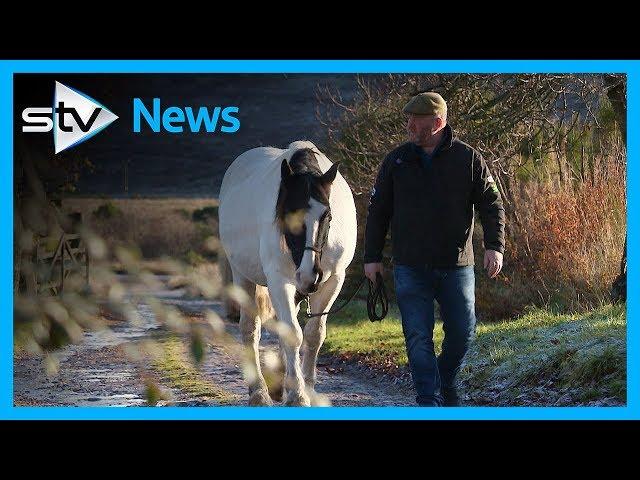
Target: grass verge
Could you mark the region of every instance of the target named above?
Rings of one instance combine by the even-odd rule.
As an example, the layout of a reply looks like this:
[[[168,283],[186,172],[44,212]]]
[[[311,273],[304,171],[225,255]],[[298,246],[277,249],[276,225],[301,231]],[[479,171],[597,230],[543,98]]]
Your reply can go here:
[[[189,396],[201,400],[213,401],[223,405],[236,404],[238,400],[236,395],[225,390],[212,382],[203,375],[194,364],[185,344],[178,336],[173,335],[159,341],[164,353],[152,362],[153,367],[171,387],[179,390]]]
[[[541,309],[532,309],[515,320],[477,325],[476,337],[460,373],[459,380],[470,403],[480,405],[618,405],[626,403],[626,305],[609,305],[602,306],[586,314],[557,314]],[[356,360],[374,369],[388,372],[407,373],[407,360],[399,313],[396,306],[391,309],[387,318],[377,324],[368,320],[364,303],[360,302],[348,306],[343,313],[329,320],[327,337],[322,352],[350,360]],[[443,334],[441,325],[438,321],[434,333],[436,353],[440,352]]]

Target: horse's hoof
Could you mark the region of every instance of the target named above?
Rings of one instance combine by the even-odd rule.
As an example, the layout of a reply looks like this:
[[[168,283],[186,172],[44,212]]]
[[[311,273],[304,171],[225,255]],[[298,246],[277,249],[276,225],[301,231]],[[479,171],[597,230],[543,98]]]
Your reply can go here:
[[[267,392],[263,390],[256,390],[250,395],[249,402],[249,406],[272,406],[273,402]]]
[[[305,394],[301,392],[297,393],[290,393],[286,394],[286,399],[284,403],[287,406],[312,406],[309,397]]]
[[[311,402],[311,406],[327,407],[331,406],[331,402],[328,396],[324,394],[318,393],[314,391],[309,393],[309,397]]]

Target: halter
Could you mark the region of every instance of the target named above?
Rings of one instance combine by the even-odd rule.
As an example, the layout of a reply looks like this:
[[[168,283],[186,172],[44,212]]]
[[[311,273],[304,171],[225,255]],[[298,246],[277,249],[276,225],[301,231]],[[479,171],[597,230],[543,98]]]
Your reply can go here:
[[[285,233],[285,239],[290,250],[296,267],[299,267],[300,263],[295,260],[298,252],[303,252],[307,250],[311,250],[317,254],[314,264],[319,271],[319,277],[317,283],[321,281],[323,276],[323,272],[320,268],[320,261],[322,256],[322,252],[328,238],[329,228],[330,228],[331,214],[330,208],[328,208],[319,219],[319,225],[314,244],[312,246],[296,247],[294,244],[296,238],[289,233]],[[296,291],[296,302],[300,299],[304,298],[304,295]],[[299,262],[301,262],[302,256],[298,256]]]
[[[318,231],[316,237],[315,244],[312,246],[305,246],[303,250],[310,250],[318,254],[319,259],[321,259],[323,249],[327,240],[330,226],[331,216],[331,211],[329,207],[326,212],[320,217]]]

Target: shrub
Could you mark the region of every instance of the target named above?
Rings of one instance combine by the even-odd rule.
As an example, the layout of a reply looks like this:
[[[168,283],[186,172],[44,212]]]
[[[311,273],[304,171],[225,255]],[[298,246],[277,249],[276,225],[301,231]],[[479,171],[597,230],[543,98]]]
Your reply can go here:
[[[189,250],[185,256],[185,260],[188,264],[193,266],[197,266],[201,264],[206,263],[206,259],[200,254],[196,252],[193,250]]]
[[[97,209],[93,211],[93,216],[98,219],[110,219],[120,215],[122,215],[122,211],[111,202],[109,201],[104,204],[100,205]]]
[[[218,216],[218,206],[207,206],[193,211],[192,217],[193,221],[198,222],[206,222],[213,219],[217,220]]]

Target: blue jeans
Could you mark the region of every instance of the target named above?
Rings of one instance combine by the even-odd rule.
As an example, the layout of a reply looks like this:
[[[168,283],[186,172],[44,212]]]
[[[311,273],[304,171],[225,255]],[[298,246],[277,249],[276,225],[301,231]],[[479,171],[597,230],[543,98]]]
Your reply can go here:
[[[416,400],[419,405],[430,406],[442,406],[442,390],[455,387],[455,378],[460,368],[464,356],[475,333],[475,282],[474,267],[435,268],[407,266],[395,264],[394,269],[394,278],[397,301],[401,314],[408,358],[414,384],[417,394]],[[434,298],[439,304],[443,323],[444,337],[441,355],[436,359],[433,340],[434,318]]]

